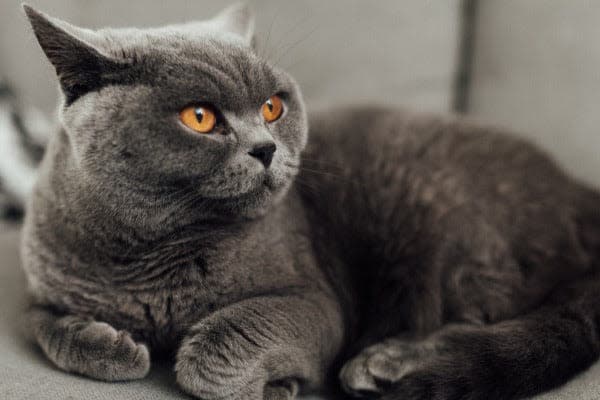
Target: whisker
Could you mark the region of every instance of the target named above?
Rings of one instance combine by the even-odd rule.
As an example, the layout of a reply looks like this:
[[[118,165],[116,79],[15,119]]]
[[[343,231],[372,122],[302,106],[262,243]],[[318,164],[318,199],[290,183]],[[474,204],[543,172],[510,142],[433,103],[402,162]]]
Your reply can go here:
[[[339,169],[343,168],[337,163],[320,159],[313,159],[302,156],[300,158],[302,162],[307,162],[317,164],[321,164],[327,166],[328,166],[335,168]]]
[[[266,39],[263,46],[263,57],[266,59],[270,59],[272,54],[269,50],[269,46],[273,27],[274,27],[275,22],[279,16],[280,12],[282,11],[282,7],[279,7],[274,14],[270,24],[269,27]],[[269,52],[269,54],[266,53]]]
[[[311,18],[314,16],[310,14],[307,14],[302,18],[297,21],[291,28],[287,30],[281,35],[281,39],[277,42],[273,48],[275,54],[273,54],[274,56],[278,52],[284,48],[283,43],[286,38],[292,33],[302,24],[306,22]]]
[[[299,45],[311,37],[315,32],[321,28],[320,26],[317,26],[309,32],[302,38],[294,42],[280,55],[278,57],[273,63],[277,66],[281,60],[292,50],[296,48]]]
[[[356,185],[364,188],[364,183],[359,179],[354,178],[349,176],[345,176],[340,174],[329,171],[315,170],[317,169],[307,168],[303,166],[299,166],[299,171],[317,176],[320,176],[324,178],[328,178],[341,183],[348,184]]]
[[[295,168],[299,168],[300,167],[300,163],[284,162],[283,164],[286,166]]]
[[[319,188],[306,182],[301,179],[297,177],[296,178],[294,182],[294,183],[301,186],[297,188],[300,189],[306,189],[310,190],[311,193],[316,194],[320,193],[320,192]]]
[[[300,171],[303,171],[318,174],[330,176],[338,178],[344,178],[344,177],[340,175],[333,172],[327,171],[323,171],[305,167],[303,166],[299,166],[301,167],[298,167]]]
[[[313,54],[309,54],[297,59],[290,64],[283,66],[286,71],[294,72],[293,71],[295,67],[300,66],[309,61],[313,61],[314,60],[314,53],[316,52],[312,52]]]

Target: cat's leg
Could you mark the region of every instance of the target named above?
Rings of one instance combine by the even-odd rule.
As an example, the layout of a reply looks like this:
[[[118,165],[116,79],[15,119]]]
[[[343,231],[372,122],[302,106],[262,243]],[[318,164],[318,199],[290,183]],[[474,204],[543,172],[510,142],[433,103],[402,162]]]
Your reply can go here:
[[[569,287],[556,291],[542,307],[518,318],[487,325],[448,325],[425,338],[417,340],[390,338],[367,348],[343,367],[340,376],[344,388],[352,394],[365,396],[373,395],[383,399],[423,400],[427,399],[446,400],[478,399],[499,400],[517,399],[533,395],[561,384],[590,365],[600,354],[600,302],[597,295],[600,291],[600,275],[585,278]]]
[[[183,342],[177,356],[176,370],[178,383],[189,393],[205,400],[217,399],[246,400],[274,400],[294,398],[299,389],[311,389],[321,385],[328,368],[341,346],[343,338],[343,322],[338,303],[328,295],[317,293],[285,296],[279,295],[255,297],[233,304],[210,315],[192,327]]]
[[[111,381],[118,381],[138,379],[142,378],[148,373],[150,366],[150,358],[148,348],[143,344],[136,343],[127,332],[117,330],[106,323],[69,315],[58,315],[43,307],[35,306],[28,311],[27,317],[30,327],[30,332],[47,357],[57,366],[63,370],[80,374],[97,379]]]

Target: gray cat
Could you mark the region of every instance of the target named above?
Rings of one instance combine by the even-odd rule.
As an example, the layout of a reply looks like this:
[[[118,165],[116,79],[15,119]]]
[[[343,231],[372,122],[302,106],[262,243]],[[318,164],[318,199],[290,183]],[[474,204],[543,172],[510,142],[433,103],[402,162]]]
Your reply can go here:
[[[82,29],[24,7],[42,48],[56,70],[64,96],[60,114],[62,129],[50,140],[26,217],[21,255],[33,302],[28,318],[34,338],[49,359],[61,369],[108,381],[141,379],[150,369],[150,357],[174,357],[177,381],[186,392],[203,399],[289,399],[299,392],[320,389],[333,377],[351,395],[401,399],[517,399],[557,386],[598,359],[600,311],[600,195],[566,177],[549,158],[527,143],[469,122],[381,108],[332,109],[311,116],[310,131],[300,91],[292,78],[253,52],[253,21],[246,7],[233,6],[212,20],[156,29]]]

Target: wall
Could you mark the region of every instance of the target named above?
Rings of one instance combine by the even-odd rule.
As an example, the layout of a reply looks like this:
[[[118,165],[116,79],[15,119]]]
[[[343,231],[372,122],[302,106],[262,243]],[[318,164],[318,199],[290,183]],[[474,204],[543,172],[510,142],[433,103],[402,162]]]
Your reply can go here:
[[[309,104],[314,105],[324,102],[350,102],[367,101],[398,104],[408,104],[418,108],[445,110],[450,105],[457,39],[458,0],[435,2],[416,0],[383,0],[373,1],[355,0],[301,1],[255,0],[250,2],[256,11],[259,43],[263,43],[262,50],[271,59],[290,71],[299,81]],[[206,0],[172,0],[168,1],[122,0],[93,1],[89,0],[32,0],[31,4],[52,15],[85,27],[120,26],[150,26],[207,18],[232,1]],[[34,40],[20,8],[21,0],[0,0],[0,74],[4,73],[15,83],[27,102],[49,110],[53,108],[56,96],[53,73]]]
[[[600,44],[600,2],[581,0],[500,0],[479,1],[476,28],[472,82],[469,102],[471,113],[478,118],[512,128],[521,135],[531,138],[552,153],[571,172],[588,182],[600,185]]]

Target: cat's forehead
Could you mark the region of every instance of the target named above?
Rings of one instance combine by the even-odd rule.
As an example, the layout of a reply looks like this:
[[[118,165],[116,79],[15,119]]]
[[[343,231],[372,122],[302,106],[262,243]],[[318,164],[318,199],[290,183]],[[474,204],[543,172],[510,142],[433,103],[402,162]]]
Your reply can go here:
[[[246,64],[261,62],[252,50],[237,36],[224,32],[220,32],[209,27],[200,30],[197,23],[192,30],[184,24],[157,28],[143,29],[130,28],[118,29],[103,29],[96,32],[102,39],[101,48],[110,56],[123,59],[152,58],[158,56],[165,57],[169,56],[179,59],[200,57],[216,59],[221,58],[243,58]]]
[[[233,36],[229,36],[208,30],[200,36],[196,28],[193,33],[176,26],[148,30],[130,29],[101,31],[104,41],[101,46],[108,55],[133,63],[136,71],[134,81],[149,83],[158,90],[168,90],[182,95],[186,92],[197,93],[215,100],[222,99],[231,108],[243,108],[248,101],[263,102],[265,98],[280,90],[292,90],[289,77],[269,64],[244,43]]]
[[[96,34],[106,39],[107,43],[119,46],[133,46],[137,45],[142,46],[147,44],[179,46],[192,43],[200,44],[207,40],[221,42],[219,43],[243,47],[247,47],[247,43],[240,36],[230,32],[219,29],[209,22],[195,22],[193,23],[175,24],[158,27],[142,28],[105,28],[95,31]]]

